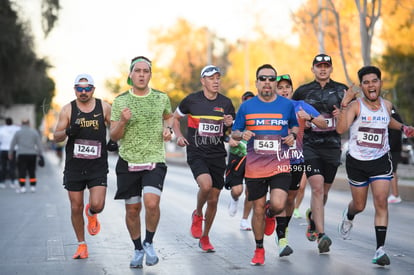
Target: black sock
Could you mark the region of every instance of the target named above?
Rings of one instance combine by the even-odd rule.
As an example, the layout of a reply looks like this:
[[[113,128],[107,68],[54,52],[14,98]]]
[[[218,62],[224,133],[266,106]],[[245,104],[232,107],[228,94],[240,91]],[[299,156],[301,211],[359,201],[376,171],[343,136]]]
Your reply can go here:
[[[143,249],[141,241],[141,237],[139,237],[139,238],[135,240],[131,240],[133,241],[135,250],[141,250]]]
[[[312,218],[311,217],[312,212],[310,210],[308,216],[310,223],[310,229],[314,231],[315,231],[316,226]]]
[[[146,236],[144,242],[145,243],[147,243],[152,244],[154,235],[155,235],[155,232],[149,232],[147,229],[146,232]]]
[[[276,227],[276,233],[278,237],[279,240],[283,238],[285,238],[285,234],[287,225],[287,218],[285,217],[276,217],[277,226]]]
[[[259,240],[255,240],[256,244],[256,248],[263,248],[263,239]]]
[[[377,243],[377,249],[382,246],[384,246],[386,236],[387,228],[386,226],[375,226],[376,239]]]
[[[318,233],[318,239],[321,239],[325,234],[326,233]]]

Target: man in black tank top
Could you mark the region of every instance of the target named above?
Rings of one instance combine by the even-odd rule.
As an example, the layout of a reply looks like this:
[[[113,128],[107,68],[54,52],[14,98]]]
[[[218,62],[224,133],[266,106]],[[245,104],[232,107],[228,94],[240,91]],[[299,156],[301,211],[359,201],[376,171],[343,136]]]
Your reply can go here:
[[[95,235],[99,233],[100,229],[100,224],[97,218],[97,214],[103,210],[105,202],[108,169],[107,152],[113,143],[106,143],[106,129],[110,122],[110,116],[111,108],[109,104],[93,97],[95,89],[93,78],[87,74],[80,74],[75,79],[74,88],[76,99],[64,106],[61,111],[54,134],[54,142],[61,142],[67,139],[66,149],[66,156],[63,183],[64,187],[68,190],[71,207],[71,217],[72,223],[78,242],[78,248],[76,252],[73,256],[74,259],[83,259],[88,257],[88,253],[87,246],[85,242],[83,213],[84,209],[84,191],[87,187],[90,193],[89,202],[85,208],[85,214],[88,219],[88,223],[87,228],[90,235]]]

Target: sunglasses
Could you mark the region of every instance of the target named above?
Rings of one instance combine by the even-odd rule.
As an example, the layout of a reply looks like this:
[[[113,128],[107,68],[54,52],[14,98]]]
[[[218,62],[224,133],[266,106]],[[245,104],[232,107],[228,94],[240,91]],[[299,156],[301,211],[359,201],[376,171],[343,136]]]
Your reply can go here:
[[[315,60],[319,62],[323,60],[324,61],[331,61],[331,57],[329,56],[317,56],[316,55]]]
[[[284,74],[286,75],[281,75],[277,76],[276,81],[280,82],[279,81],[284,79],[285,80],[291,80],[290,75],[288,74]]]
[[[258,75],[258,80],[261,81],[266,81],[267,78],[270,82],[272,82],[276,81],[277,76],[276,78],[276,76],[264,75],[260,75],[259,77]]]
[[[79,92],[83,92],[83,91],[87,92],[91,92],[93,88],[93,86],[89,86],[85,87],[75,86],[76,91]]]

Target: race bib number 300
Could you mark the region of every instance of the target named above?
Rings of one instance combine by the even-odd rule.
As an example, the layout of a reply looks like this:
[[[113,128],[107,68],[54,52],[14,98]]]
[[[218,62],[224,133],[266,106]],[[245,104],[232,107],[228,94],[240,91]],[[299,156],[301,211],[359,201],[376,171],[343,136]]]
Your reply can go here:
[[[254,141],[254,149],[257,154],[277,154],[281,149],[281,138],[280,136],[268,135],[256,135]]]
[[[101,143],[98,141],[94,140],[76,139],[74,143],[74,149],[73,154],[74,158],[85,159],[96,159],[101,157]]]
[[[373,148],[382,148],[384,144],[383,142],[385,134],[385,129],[380,129],[364,127],[360,127],[358,130],[357,137],[357,144],[361,146]]]
[[[222,132],[223,126],[223,120],[200,119],[199,123],[198,132],[200,136],[222,136],[223,134],[223,130]]]

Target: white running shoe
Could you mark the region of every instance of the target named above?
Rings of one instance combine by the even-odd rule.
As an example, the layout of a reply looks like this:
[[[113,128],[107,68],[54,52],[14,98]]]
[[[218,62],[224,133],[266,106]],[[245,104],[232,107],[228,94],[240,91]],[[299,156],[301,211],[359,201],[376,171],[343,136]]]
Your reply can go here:
[[[231,217],[234,217],[236,215],[238,208],[238,200],[233,200],[235,199],[231,198],[228,208],[228,212]]]
[[[397,197],[391,194],[388,198],[388,203],[391,204],[397,204],[402,202],[402,200],[400,196],[397,196]]]
[[[0,183],[0,189],[5,189],[6,188],[6,184],[4,183]]]
[[[345,240],[349,238],[351,230],[353,226],[353,222],[352,221],[348,219],[347,214],[348,212],[348,208],[347,208],[343,211],[343,215],[341,223],[339,225],[338,230],[343,239]]]
[[[241,219],[240,224],[240,230],[245,231],[251,231],[252,229],[252,228],[249,221],[246,219]]]
[[[19,193],[26,193],[26,188],[24,186],[20,188]]]
[[[385,252],[383,246],[381,246],[376,250],[373,260],[372,258],[372,263],[375,264],[382,266],[386,265],[390,265],[390,260],[386,253]]]
[[[32,193],[36,192],[36,187],[35,186],[31,186],[30,189],[30,190]]]

